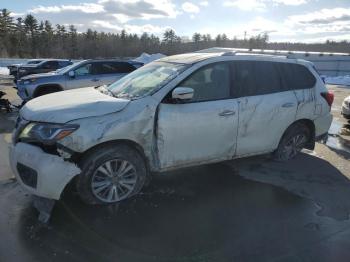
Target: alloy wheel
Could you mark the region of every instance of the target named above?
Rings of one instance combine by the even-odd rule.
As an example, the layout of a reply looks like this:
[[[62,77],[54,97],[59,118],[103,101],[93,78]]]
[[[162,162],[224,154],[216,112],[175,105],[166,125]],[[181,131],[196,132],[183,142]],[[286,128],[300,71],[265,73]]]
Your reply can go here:
[[[127,161],[122,159],[112,159],[114,160],[109,160],[100,165],[95,171],[92,177],[91,186],[93,194],[100,200],[104,202],[109,203],[117,202],[128,197],[134,191],[137,181],[137,173],[134,165]]]
[[[305,134],[297,134],[289,139],[285,145],[283,149],[282,153],[286,159],[291,159],[295,157],[304,147],[307,141],[307,138]]]

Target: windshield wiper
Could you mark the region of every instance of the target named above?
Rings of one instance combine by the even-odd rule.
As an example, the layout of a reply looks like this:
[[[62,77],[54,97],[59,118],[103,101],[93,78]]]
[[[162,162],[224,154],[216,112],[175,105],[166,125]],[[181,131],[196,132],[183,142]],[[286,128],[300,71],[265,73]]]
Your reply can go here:
[[[111,91],[107,89],[105,85],[100,86],[96,87],[97,89],[98,90],[102,93],[106,95],[113,96],[111,97],[116,97]]]
[[[131,96],[130,95],[125,93],[120,93],[122,94],[120,94],[115,95],[114,93],[114,97],[119,98],[128,98],[128,99],[133,97]]]

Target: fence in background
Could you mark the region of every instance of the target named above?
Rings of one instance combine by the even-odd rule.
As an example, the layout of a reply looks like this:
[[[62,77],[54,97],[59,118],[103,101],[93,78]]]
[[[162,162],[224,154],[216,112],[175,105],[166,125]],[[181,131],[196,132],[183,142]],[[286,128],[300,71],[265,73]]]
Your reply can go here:
[[[339,76],[350,75],[350,54],[329,54],[315,53],[311,54],[305,53],[294,53],[288,55],[289,57],[307,60],[313,62],[317,70],[321,75],[334,76]]]

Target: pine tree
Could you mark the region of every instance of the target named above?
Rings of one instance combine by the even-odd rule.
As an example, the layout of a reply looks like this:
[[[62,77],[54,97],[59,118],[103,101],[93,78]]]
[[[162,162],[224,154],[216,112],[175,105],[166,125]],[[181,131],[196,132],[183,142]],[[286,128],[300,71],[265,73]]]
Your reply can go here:
[[[33,15],[29,14],[25,17],[24,22],[24,26],[27,34],[28,32],[30,36],[30,45],[31,55],[32,57],[36,57],[37,53],[37,45],[36,47],[37,42],[38,24],[37,20],[36,19]]]

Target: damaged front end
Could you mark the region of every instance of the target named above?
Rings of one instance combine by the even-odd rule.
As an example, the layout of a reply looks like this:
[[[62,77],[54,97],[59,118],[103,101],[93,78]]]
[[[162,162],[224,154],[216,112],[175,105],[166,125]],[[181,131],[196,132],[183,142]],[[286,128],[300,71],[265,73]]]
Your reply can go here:
[[[74,125],[64,125],[30,122],[19,117],[16,123],[15,130],[12,138],[13,142],[10,146],[10,166],[20,184],[30,193],[34,195],[34,206],[39,212],[39,221],[46,223],[48,222],[56,199],[60,199],[61,194],[68,183],[77,175],[82,171],[74,163],[69,161],[70,155],[64,155],[64,151],[59,149],[56,142],[75,131],[80,126]]]
[[[74,163],[69,161],[70,155],[64,150],[57,147],[57,141],[70,134],[80,127],[77,125],[63,125],[31,122],[21,119],[16,123],[16,129],[13,135],[13,143],[10,147],[10,161],[11,167],[18,180],[27,191],[34,195],[51,199],[56,200],[60,198],[61,194],[65,187],[74,176],[78,175],[81,171]]]

